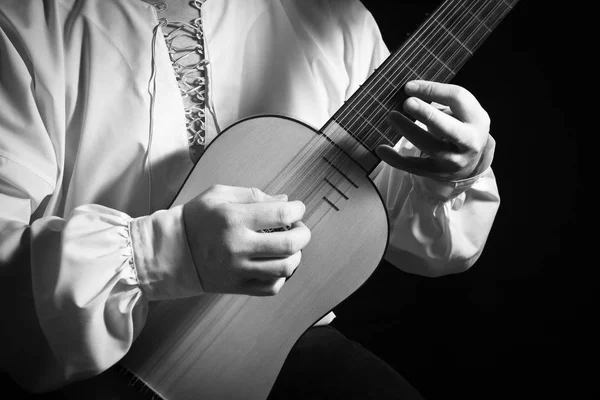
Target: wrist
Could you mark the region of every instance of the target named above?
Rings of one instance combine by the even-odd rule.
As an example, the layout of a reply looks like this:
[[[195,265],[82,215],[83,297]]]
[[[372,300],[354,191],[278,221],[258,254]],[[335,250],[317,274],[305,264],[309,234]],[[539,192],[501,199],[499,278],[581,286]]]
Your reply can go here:
[[[131,240],[134,254],[134,263],[143,293],[151,300],[169,299],[197,295],[203,292],[192,257],[187,238],[183,213],[183,204],[167,210],[160,210],[151,215],[133,219],[130,223]]]

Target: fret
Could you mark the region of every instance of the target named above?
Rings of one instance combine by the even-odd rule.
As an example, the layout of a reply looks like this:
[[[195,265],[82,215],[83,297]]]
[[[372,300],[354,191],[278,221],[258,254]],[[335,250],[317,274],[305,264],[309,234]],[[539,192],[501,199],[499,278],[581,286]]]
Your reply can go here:
[[[370,118],[364,117],[361,119],[356,119],[360,122],[359,123],[367,125],[370,127],[367,131],[364,126],[363,128],[367,133],[363,138],[363,142],[367,142],[366,145],[370,141],[372,140],[369,140],[375,136],[372,135],[375,131],[379,136],[376,137],[385,137],[375,124],[376,123],[372,122]]]
[[[361,130],[359,128],[352,126],[352,124],[342,120],[339,121],[334,119],[330,121],[326,127],[321,131],[326,137],[329,133],[327,132],[332,130],[331,127],[335,126],[335,124],[342,128],[346,131],[351,133],[359,130],[361,131],[361,135],[353,135],[357,142],[361,145],[367,149],[371,149],[365,141],[366,137],[364,130]],[[333,144],[336,142],[332,140]]]
[[[362,144],[366,149],[370,150],[374,149],[373,145],[375,141],[381,137],[387,137],[378,127],[371,115],[365,116],[358,113],[356,114],[361,116],[353,119],[346,119],[334,120],[339,125],[347,131],[352,132],[360,131],[361,135],[357,137],[355,136],[358,142]],[[372,134],[376,131],[376,135]]]
[[[411,58],[406,60],[404,63],[400,58],[396,64],[398,66],[404,66],[406,70],[412,73],[412,75],[406,74],[402,76],[404,83],[409,80],[414,79],[428,79],[433,71],[431,71],[431,65],[434,60],[428,52],[420,46],[416,46],[412,51]]]
[[[386,75],[382,74],[381,77],[390,85],[395,89],[398,89],[397,83],[393,82],[386,77]]]
[[[445,25],[441,23],[436,19],[434,19],[434,22],[436,22],[438,26],[442,28],[446,34],[462,47],[465,50],[470,54],[468,55],[473,55],[473,53],[459,38],[455,36],[455,34],[445,27]]]
[[[455,71],[429,49],[423,43],[420,47],[428,54],[422,57],[418,57],[425,61],[422,63],[427,65],[426,70],[422,74],[422,76],[426,76],[430,70],[446,69],[451,72],[455,74]],[[435,62],[441,65],[442,68],[434,68]],[[434,59],[430,62],[428,62],[430,57]],[[417,40],[417,43],[421,44],[422,43]],[[436,71],[431,71],[434,72]]]
[[[437,82],[447,82],[451,80],[456,74],[456,72],[453,73],[445,69],[441,69],[437,71],[437,73],[433,76],[432,76],[430,80]],[[459,68],[460,68],[460,65],[456,65],[458,66],[455,66],[455,71]]]
[[[507,0],[502,0],[503,3],[507,6],[509,10],[507,11],[513,10],[511,9],[515,6],[513,4],[506,1]],[[516,4],[516,1],[515,2]]]
[[[459,29],[454,28],[455,35],[460,38],[465,47],[469,48],[472,55],[473,48],[469,45],[469,41],[475,36],[479,36],[477,34],[479,29],[482,28],[486,31],[478,34],[482,35],[486,35],[491,32],[484,22],[479,19],[472,11],[467,9],[466,12],[451,17],[448,26],[459,25]]]
[[[474,13],[471,9],[467,8],[466,8],[462,5],[458,5],[460,6],[471,16],[473,20],[477,21],[483,27],[484,27],[487,32],[490,33],[492,32],[491,28],[487,27],[484,22],[479,19],[478,13]],[[489,6],[495,7],[494,2],[491,2],[486,5]],[[485,4],[484,7],[486,6]]]
[[[401,136],[386,123],[386,116],[390,110],[395,109],[403,113],[401,103],[406,97],[402,90],[405,83],[413,79],[421,79],[448,83],[497,25],[519,0],[445,0],[434,12],[400,48],[391,55],[332,117],[323,129],[336,124],[346,130],[371,152],[381,143],[396,143]]]
[[[495,29],[502,19],[512,10],[512,6],[507,6],[505,7],[499,7],[498,9],[494,10],[494,14],[490,16],[491,21],[490,22],[490,28]]]
[[[368,96],[381,106],[381,109],[385,111],[385,112],[389,112],[388,106],[380,101],[380,99],[376,96],[370,93],[370,91],[366,91],[365,94]]]
[[[375,147],[382,144],[387,144],[393,147],[401,137],[401,135],[392,128],[387,121],[385,121],[386,127],[384,131],[384,135],[381,136],[378,141],[375,142]]]
[[[416,71],[408,64],[400,60],[398,60],[398,63],[405,67],[405,69],[409,71],[414,74],[414,78],[421,79],[422,77],[421,73],[420,73]]]

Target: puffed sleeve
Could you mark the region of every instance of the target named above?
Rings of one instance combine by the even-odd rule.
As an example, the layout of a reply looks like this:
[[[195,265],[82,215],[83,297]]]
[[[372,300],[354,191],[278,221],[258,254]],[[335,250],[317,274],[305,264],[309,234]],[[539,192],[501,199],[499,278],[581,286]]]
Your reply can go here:
[[[387,208],[391,232],[385,259],[397,267],[407,272],[427,276],[438,276],[465,271],[473,265],[482,252],[500,203],[499,193],[491,166],[495,147],[495,141],[491,137],[475,175],[469,179],[453,182],[440,182],[410,174],[381,163],[372,175]],[[352,62],[348,67],[351,76],[348,96],[354,92],[358,87],[390,54],[383,40],[377,24],[371,13],[365,10],[362,31],[354,40]],[[405,156],[419,156],[421,152],[403,137],[394,147]]]
[[[483,250],[497,212],[500,201],[497,185],[490,165],[493,148],[487,147],[486,152],[487,165],[480,165],[482,172],[470,178],[453,182],[441,182],[407,173],[383,164],[375,179],[388,210],[391,231],[388,249],[385,259],[406,272],[432,277],[463,272],[474,264]],[[417,156],[421,153],[407,139],[402,139],[395,148],[402,154],[408,156]]]
[[[48,204],[61,195],[58,185],[61,163],[57,161],[55,137],[48,130],[48,118],[60,119],[60,115],[49,114],[47,104],[38,104],[36,89],[43,90],[43,82],[37,82],[28,48],[22,43],[12,20],[3,15],[3,6],[0,10],[0,324],[0,367],[25,389],[35,392],[44,392],[59,388],[71,381],[98,374],[113,365],[126,353],[145,322],[148,301],[197,295],[202,292],[198,277],[193,265],[182,222],[182,208],[177,207],[134,219],[122,212],[99,205],[82,205],[63,217],[48,215]],[[56,71],[56,79],[60,79],[61,71]]]

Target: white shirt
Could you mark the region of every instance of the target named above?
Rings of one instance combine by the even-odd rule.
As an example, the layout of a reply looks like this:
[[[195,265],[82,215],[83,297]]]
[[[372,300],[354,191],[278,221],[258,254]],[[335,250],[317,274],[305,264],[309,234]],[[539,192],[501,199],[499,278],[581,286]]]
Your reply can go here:
[[[19,383],[33,390],[48,390],[105,370],[122,358],[145,323],[148,301],[202,294],[183,229],[181,207],[166,209],[191,168],[182,101],[154,8],[138,0],[85,1],[0,0],[0,257],[3,327],[1,364]],[[389,54],[372,15],[356,0],[209,0],[202,10],[208,68],[207,141],[238,120],[256,114],[284,114],[320,128],[327,120]],[[470,267],[481,254],[500,202],[492,169],[462,182],[439,183],[381,165],[374,179],[389,210],[391,233],[386,259],[405,271],[430,276],[460,272]],[[396,148],[406,154],[419,154],[409,142],[401,141]],[[32,291],[34,312],[20,299]],[[40,343],[23,338],[38,331],[44,332]]]

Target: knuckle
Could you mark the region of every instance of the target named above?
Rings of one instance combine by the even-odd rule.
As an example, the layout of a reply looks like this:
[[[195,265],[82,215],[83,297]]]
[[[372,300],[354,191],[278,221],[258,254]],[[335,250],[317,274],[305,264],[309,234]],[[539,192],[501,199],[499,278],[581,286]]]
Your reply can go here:
[[[293,264],[287,260],[286,261],[282,266],[280,273],[280,276],[283,277],[289,277],[293,274],[294,270],[295,269]]]
[[[459,103],[461,103],[465,102],[472,96],[469,91],[461,86],[456,85],[452,85],[451,88],[451,96],[455,98]]]
[[[300,263],[301,259],[301,252],[298,252],[293,255],[287,258],[284,263],[282,270],[282,274],[286,277],[290,277],[294,272]]]
[[[225,262],[233,268],[241,268],[240,264],[244,254],[248,254],[248,244],[249,240],[247,235],[236,233],[237,234],[230,233],[223,236],[221,249],[222,259]]]
[[[463,169],[468,166],[469,162],[467,157],[457,154],[455,154],[450,157],[450,161],[451,161],[454,167],[455,171],[459,171]]]
[[[234,241],[230,240],[224,240],[221,250],[219,260],[231,267],[236,267],[234,261],[238,252]]]
[[[225,191],[226,190],[226,186],[221,184],[217,184],[213,185],[207,189],[207,192],[212,193],[221,193]]]
[[[432,122],[435,118],[435,114],[433,109],[428,107],[424,112],[424,117],[427,122]]]
[[[469,133],[470,140],[467,142],[468,146],[468,150],[469,154],[473,155],[478,154],[483,150],[487,142],[489,133],[488,135],[487,130],[477,129],[473,127]]]
[[[282,246],[281,250],[286,254],[292,255],[298,251],[299,251],[298,247],[299,247],[294,239],[290,237],[286,237],[282,242],[281,246]]]
[[[221,226],[231,227],[236,225],[239,218],[238,212],[232,204],[228,203],[223,203],[216,206],[215,214]]]
[[[248,188],[252,199],[256,202],[262,201],[265,195],[261,190],[255,187],[251,187],[249,188]]]
[[[229,187],[225,185],[219,184],[215,184],[206,189],[205,191],[198,195],[198,199],[199,199],[208,207],[212,207],[213,205],[222,203],[224,197],[229,189]]]
[[[430,96],[434,94],[434,86],[431,84],[427,84],[423,86],[423,91],[426,96]]]
[[[296,221],[293,220],[294,214],[292,207],[291,209],[289,203],[287,204],[282,204],[282,206],[277,209],[277,218],[282,224],[286,225]]]

